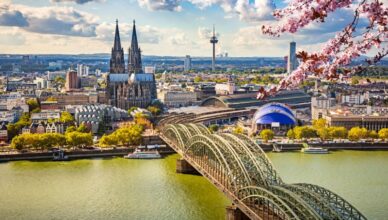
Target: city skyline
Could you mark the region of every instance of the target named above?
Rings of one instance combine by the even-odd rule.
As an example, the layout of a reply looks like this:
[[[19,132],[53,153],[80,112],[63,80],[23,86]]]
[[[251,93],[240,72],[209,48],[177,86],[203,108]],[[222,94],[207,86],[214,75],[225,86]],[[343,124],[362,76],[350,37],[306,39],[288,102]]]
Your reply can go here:
[[[273,21],[271,12],[274,7],[284,7],[285,3],[280,0],[272,2],[268,0],[258,2],[232,1],[228,3],[224,1],[166,1],[162,3],[150,0],[120,0],[116,1],[108,0],[39,0],[35,1],[25,0],[8,0],[0,4],[0,49],[2,53],[17,54],[25,53],[38,54],[81,54],[104,53],[110,49],[115,27],[115,20],[119,19],[124,49],[128,47],[132,28],[132,20],[136,18],[142,46],[145,55],[163,55],[184,56],[188,54],[195,56],[211,56],[211,48],[208,42],[212,34],[212,24],[217,26],[217,35],[220,41],[217,47],[217,54],[227,52],[231,57],[246,56],[258,56],[281,57],[287,55],[288,45],[291,40],[297,41],[298,49],[305,49],[309,51],[319,49],[320,45],[328,39],[349,22],[349,11],[345,10],[333,13],[324,25],[311,25],[295,35],[285,35],[279,39],[261,35],[260,26]],[[360,25],[364,25],[361,19]]]

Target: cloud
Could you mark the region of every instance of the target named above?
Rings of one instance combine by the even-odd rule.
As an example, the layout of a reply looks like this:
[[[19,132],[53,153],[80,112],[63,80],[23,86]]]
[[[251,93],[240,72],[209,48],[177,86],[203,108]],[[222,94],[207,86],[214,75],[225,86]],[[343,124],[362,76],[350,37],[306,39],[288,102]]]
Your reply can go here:
[[[139,43],[155,44],[159,43],[162,37],[162,34],[160,29],[148,25],[142,26],[136,25]],[[108,42],[113,42],[115,30],[115,23],[108,23],[104,22],[96,27],[96,39]],[[133,28],[132,23],[119,23],[119,27],[120,35],[122,42],[129,41],[132,35]]]
[[[87,37],[96,36],[95,31],[97,24],[97,17],[91,14],[79,11],[71,7],[44,7],[36,8],[22,5],[0,4],[0,26],[14,26],[19,27],[27,31],[44,34],[50,34]]]
[[[243,0],[237,0],[237,1],[234,8],[235,12],[239,15],[240,19],[245,21],[252,22],[268,20],[273,20],[272,12],[275,8],[275,5],[272,0],[256,0],[252,3],[249,2],[251,1]]]
[[[174,45],[182,46],[183,45],[189,45],[194,43],[189,39],[188,38],[186,34],[184,33],[177,33],[175,36],[171,36],[169,39],[171,44]]]
[[[11,26],[24,27],[28,26],[28,22],[26,18],[20,11],[10,8],[9,5],[0,5],[0,26]]]
[[[22,45],[26,42],[25,36],[24,36],[19,33],[18,33],[16,29],[12,29],[14,30],[9,31],[11,30],[1,31],[0,34],[0,45],[9,45],[13,46]]]
[[[69,2],[79,4],[84,4],[90,2],[100,2],[103,0],[50,0],[50,2],[55,3],[67,3]]]
[[[253,2],[248,0],[137,0],[140,6],[148,9],[154,11],[158,10],[177,11],[182,11],[181,3],[184,1],[189,2],[194,5],[201,9],[204,9],[211,6],[216,5],[220,6],[226,13],[230,14],[234,14],[239,16],[240,20],[251,22],[266,20],[273,20],[272,12],[275,7],[273,0],[254,0]]]
[[[213,30],[209,28],[203,27],[199,27],[198,30],[198,35],[199,39],[204,40],[210,40],[210,39],[213,35]],[[216,31],[216,36],[218,37],[221,35],[217,32]]]
[[[180,7],[181,1],[182,0],[137,0],[139,5],[142,7],[152,11],[162,10],[171,11],[181,11],[182,9],[181,5]]]

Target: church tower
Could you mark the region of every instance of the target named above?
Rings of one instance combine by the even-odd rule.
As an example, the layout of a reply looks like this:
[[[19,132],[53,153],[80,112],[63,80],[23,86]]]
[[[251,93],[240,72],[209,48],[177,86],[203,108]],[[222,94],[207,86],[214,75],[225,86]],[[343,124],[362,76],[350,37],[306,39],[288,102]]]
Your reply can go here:
[[[131,45],[128,51],[128,72],[131,76],[132,73],[142,73],[142,66],[141,55],[141,51],[138,45],[137,35],[136,30],[135,19],[133,22],[133,27],[132,36]]]
[[[112,49],[110,63],[110,73],[114,74],[115,73],[125,73],[125,69],[124,52],[122,47],[121,46],[120,35],[119,33],[118,20],[116,20],[116,27],[115,34],[114,45]]]

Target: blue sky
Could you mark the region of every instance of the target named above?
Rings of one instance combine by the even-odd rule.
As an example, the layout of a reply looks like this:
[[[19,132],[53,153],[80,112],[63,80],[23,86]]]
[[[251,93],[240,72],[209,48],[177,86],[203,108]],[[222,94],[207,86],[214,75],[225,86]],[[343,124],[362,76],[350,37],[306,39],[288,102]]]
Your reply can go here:
[[[286,56],[289,41],[296,40],[299,49],[313,50],[317,48],[349,21],[349,14],[345,11],[333,14],[322,27],[314,23],[296,35],[286,35],[280,38],[272,38],[261,34],[260,29],[261,25],[275,22],[270,14],[275,6],[280,8],[286,5],[282,0],[273,1],[269,0],[228,0],[0,0],[0,53],[32,53],[36,54],[55,53],[75,54],[86,53],[109,53],[113,42],[113,35],[115,19],[119,19],[122,43],[126,52],[130,43],[129,38],[133,19],[136,19],[141,47],[145,55],[173,55],[182,56],[188,54],[194,56],[210,56],[211,49],[209,41],[212,25],[215,23],[220,42],[217,46],[218,53],[228,52],[232,56]]]

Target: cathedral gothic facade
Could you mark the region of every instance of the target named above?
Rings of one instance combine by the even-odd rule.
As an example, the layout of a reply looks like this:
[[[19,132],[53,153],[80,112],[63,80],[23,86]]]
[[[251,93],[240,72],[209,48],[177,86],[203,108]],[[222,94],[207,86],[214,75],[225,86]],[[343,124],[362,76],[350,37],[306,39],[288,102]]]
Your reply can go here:
[[[133,27],[131,45],[128,51],[128,59],[127,70],[126,72],[124,57],[124,52],[121,43],[118,24],[116,20],[116,26],[114,44],[111,54],[110,65],[110,72],[107,79],[107,88],[108,104],[124,109],[128,109],[132,107],[136,107],[145,108],[150,105],[153,100],[156,99],[156,87],[154,74],[144,73],[142,68],[141,51],[138,44],[135,21]]]

